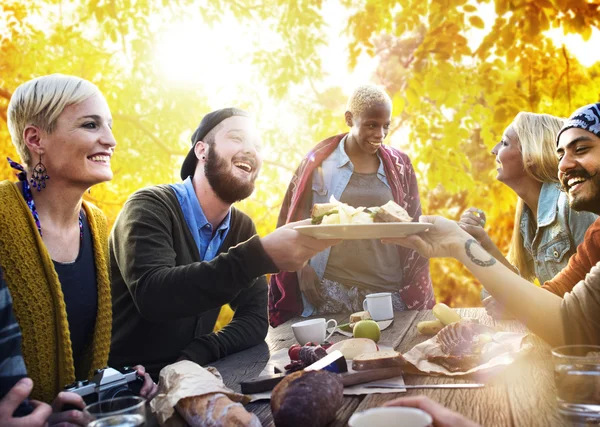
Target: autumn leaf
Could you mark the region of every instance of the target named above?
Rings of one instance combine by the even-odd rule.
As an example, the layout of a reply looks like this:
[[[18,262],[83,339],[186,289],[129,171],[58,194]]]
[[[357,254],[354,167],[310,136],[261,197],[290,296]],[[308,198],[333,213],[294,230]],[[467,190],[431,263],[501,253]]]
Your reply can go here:
[[[471,16],[468,18],[471,25],[476,28],[483,29],[484,27],[484,23],[482,19],[480,17],[476,16]]]

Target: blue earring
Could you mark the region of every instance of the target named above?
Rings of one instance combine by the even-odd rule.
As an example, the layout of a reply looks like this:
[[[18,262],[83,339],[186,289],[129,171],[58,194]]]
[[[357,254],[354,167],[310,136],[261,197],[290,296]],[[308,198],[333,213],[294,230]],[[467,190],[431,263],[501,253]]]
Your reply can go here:
[[[40,158],[38,163],[34,166],[32,174],[32,178],[30,180],[32,187],[37,188],[37,191],[41,191],[42,189],[46,187],[46,180],[49,180],[50,177],[48,176],[47,171],[45,166],[42,162],[42,156],[40,153]]]

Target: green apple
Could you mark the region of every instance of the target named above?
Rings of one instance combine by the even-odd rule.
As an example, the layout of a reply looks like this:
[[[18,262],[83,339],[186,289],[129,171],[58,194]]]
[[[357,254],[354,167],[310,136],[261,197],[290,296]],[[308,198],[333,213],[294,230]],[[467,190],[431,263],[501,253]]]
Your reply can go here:
[[[372,340],[377,343],[379,341],[381,333],[379,325],[375,321],[371,320],[361,320],[355,324],[353,331],[353,338],[367,338]]]

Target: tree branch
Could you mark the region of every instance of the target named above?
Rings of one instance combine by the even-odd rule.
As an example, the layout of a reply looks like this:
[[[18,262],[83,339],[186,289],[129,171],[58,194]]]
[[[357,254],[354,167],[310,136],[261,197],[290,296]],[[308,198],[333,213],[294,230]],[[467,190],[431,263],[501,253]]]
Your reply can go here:
[[[560,76],[555,85],[552,96],[552,101],[554,102],[558,89],[563,77],[565,76],[565,72],[563,72]]]

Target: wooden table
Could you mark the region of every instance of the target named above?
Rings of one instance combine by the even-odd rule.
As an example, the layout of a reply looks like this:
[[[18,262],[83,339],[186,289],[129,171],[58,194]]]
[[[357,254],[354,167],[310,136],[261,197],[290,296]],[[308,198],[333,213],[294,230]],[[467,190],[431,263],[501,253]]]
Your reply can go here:
[[[557,412],[552,360],[549,346],[536,336],[532,336],[533,349],[514,363],[500,372],[486,378],[457,379],[453,377],[437,377],[421,375],[404,375],[405,384],[426,384],[468,382],[485,382],[487,387],[480,389],[424,389],[408,390],[403,393],[377,394],[344,397],[344,402],[330,426],[345,426],[352,413],[380,405],[389,400],[402,396],[425,395],[451,409],[460,413],[484,426],[549,426],[566,425]],[[276,328],[270,328],[265,343],[223,359],[214,364],[222,375],[227,386],[239,392],[239,382],[259,375],[266,365],[271,353],[296,343],[290,325],[300,319],[294,319]],[[410,311],[396,314],[394,323],[382,333],[380,344],[390,346],[403,353],[428,338],[417,333],[416,325],[419,321],[435,319],[431,311]],[[503,331],[526,332],[526,328],[517,321],[495,321],[480,308],[458,310],[463,317],[473,317],[488,325],[497,326]],[[274,426],[269,401],[253,402],[247,406],[248,410],[257,414],[264,426]],[[332,315],[340,324],[347,322],[348,314]],[[346,338],[335,333],[330,341],[339,341]]]

